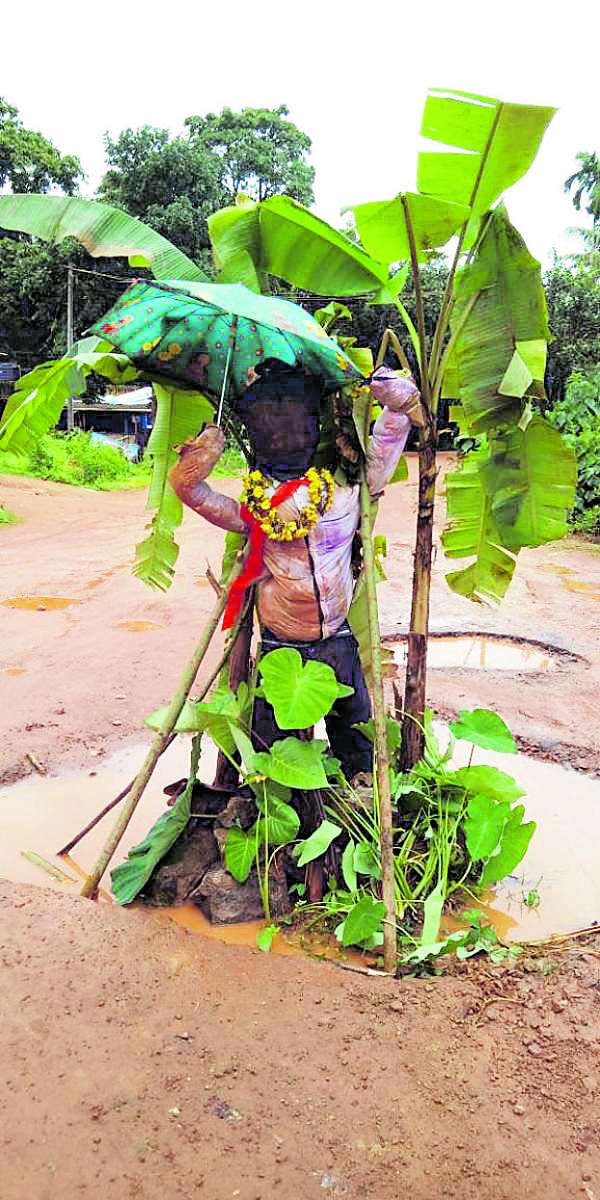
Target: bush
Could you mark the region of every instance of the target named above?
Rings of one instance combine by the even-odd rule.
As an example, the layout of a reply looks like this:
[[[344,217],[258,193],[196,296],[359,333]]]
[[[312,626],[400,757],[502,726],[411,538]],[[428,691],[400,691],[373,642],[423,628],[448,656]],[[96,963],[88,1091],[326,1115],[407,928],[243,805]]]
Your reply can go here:
[[[548,419],[562,434],[566,442],[575,450],[577,461],[577,473],[576,499],[572,520],[573,526],[581,532],[600,533],[600,364],[585,372],[575,372],[570,376],[563,399],[557,402],[546,414]]]
[[[3,525],[17,522],[18,520],[17,515],[0,503],[0,526]]]
[[[0,470],[5,469],[69,484],[105,489],[117,485],[125,486],[137,483],[142,485],[147,481],[150,470],[150,462],[138,464],[131,463],[120,450],[106,444],[94,441],[90,433],[75,431],[68,434],[48,434],[41,438],[26,460],[20,460],[20,466],[16,469],[14,462],[3,462],[4,456],[0,456]]]

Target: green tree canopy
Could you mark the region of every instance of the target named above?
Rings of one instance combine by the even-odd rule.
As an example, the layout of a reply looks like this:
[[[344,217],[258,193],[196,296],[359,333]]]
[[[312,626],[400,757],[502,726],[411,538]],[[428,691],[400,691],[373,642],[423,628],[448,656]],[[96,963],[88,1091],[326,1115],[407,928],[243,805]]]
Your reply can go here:
[[[0,97],[0,188],[10,187],[13,192],[46,192],[53,184],[69,195],[78,191],[78,182],[83,174],[79,160],[73,156],[62,156],[52,143],[37,132],[26,129],[20,120],[17,109]]]
[[[551,267],[544,273],[544,284],[547,298],[549,323],[552,339],[549,346],[546,376],[546,390],[550,404],[554,405],[563,398],[567,382],[573,371],[588,371],[600,361],[600,253],[595,253],[555,258]]]
[[[312,205],[314,198],[312,189],[315,171],[305,162],[311,148],[311,139],[288,120],[288,108],[281,104],[276,110],[245,107],[239,114],[226,107],[219,116],[210,112],[206,117],[192,116],[185,121],[191,140],[195,146],[211,153],[219,164],[219,183],[225,198],[221,204],[230,203],[240,191],[258,202],[278,194],[286,194],[306,206]]]
[[[118,207],[141,219],[169,239],[205,270],[211,267],[207,219],[212,212],[233,202],[239,191],[262,198],[284,192],[305,203],[311,203],[314,172],[304,161],[310,149],[311,140],[286,118],[287,109],[282,105],[276,110],[248,108],[237,114],[226,107],[220,115],[192,116],[185,119],[185,133],[172,138],[166,129],[145,126],[137,130],[126,129],[114,140],[107,136],[105,142],[109,167],[100,184],[98,198]]]

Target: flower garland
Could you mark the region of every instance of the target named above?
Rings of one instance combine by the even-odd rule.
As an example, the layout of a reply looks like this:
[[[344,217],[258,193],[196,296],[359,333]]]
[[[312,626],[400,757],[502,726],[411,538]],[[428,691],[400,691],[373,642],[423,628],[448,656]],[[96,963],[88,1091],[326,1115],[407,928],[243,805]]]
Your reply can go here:
[[[318,470],[310,467],[305,475],[309,493],[309,502],[299,513],[297,518],[284,522],[271,506],[272,502],[266,493],[270,481],[258,470],[251,471],[244,479],[244,486],[240,498],[268,538],[275,541],[291,541],[307,536],[317,522],[331,506],[333,502],[334,482],[332,475],[327,469]]]

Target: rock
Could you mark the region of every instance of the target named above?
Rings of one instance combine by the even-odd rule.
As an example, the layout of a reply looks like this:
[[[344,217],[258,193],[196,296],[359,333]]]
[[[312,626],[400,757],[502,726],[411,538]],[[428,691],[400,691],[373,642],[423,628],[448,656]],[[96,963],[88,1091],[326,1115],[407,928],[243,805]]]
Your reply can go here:
[[[543,1052],[541,1045],[538,1042],[532,1041],[527,1045],[527,1049],[530,1054],[535,1057],[539,1057]]]
[[[522,1104],[518,1103],[514,1105],[513,1111],[515,1115],[524,1115],[526,1110]]]
[[[221,866],[214,866],[206,872],[201,882],[189,898],[201,909],[213,924],[225,924],[238,923],[260,919],[264,916],[261,894],[254,871],[245,883],[239,883]],[[285,881],[270,879],[270,900],[271,914],[273,918],[287,914],[291,909]]]
[[[256,805],[253,799],[245,798],[239,795],[235,795],[229,801],[225,809],[217,814],[216,820],[223,827],[228,828],[236,824],[240,825],[242,829],[247,830],[253,823],[257,815]]]
[[[144,889],[142,897],[146,903],[157,906],[175,906],[184,903],[197,886],[208,868],[218,860],[219,852],[217,843],[211,830],[192,821],[158,865]]]

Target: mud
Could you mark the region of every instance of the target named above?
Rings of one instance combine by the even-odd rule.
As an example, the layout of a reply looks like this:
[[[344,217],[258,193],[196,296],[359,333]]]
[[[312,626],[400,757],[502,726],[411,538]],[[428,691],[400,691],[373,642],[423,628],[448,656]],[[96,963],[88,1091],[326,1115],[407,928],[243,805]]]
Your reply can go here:
[[[331,1194],[376,1200],[454,1195],[466,1200],[600,1198],[600,937],[596,935],[529,949],[518,967],[471,962],[442,977],[398,980],[362,976],[334,965],[221,944],[187,931],[151,911],[125,910],[64,894],[28,863],[38,882],[0,884],[3,1087],[0,1092],[2,1200],[49,1200],[61,1192],[116,1200],[162,1196],[295,1200]],[[101,493],[8,478],[1,480],[3,499],[22,521],[2,530],[2,597],[81,597],[81,603],[46,613],[3,607],[0,669],[21,668],[23,675],[2,674],[0,768],[6,780],[36,781],[33,759],[46,770],[93,770],[116,749],[139,746],[144,715],[169,699],[214,601],[212,589],[195,585],[207,556],[216,575],[223,536],[189,515],[184,520],[176,579],[168,596],[148,592],[126,566],[147,522],[142,493]],[[428,701],[445,716],[477,705],[497,708],[521,743],[577,768],[600,769],[598,611],[600,549],[576,540],[520,554],[513,587],[498,614],[474,607],[446,589],[441,551],[434,563],[431,628],[532,639],[579,656],[557,673],[437,668],[429,673]],[[407,631],[417,473],[412,460],[410,482],[389,491],[380,508],[379,531],[388,535],[387,581],[379,588],[383,624],[393,634]],[[166,628],[138,636],[117,626],[123,621],[152,621]],[[217,638],[202,677],[212,672],[221,649]],[[144,801],[143,824],[149,825],[151,797]],[[233,495],[240,484],[218,482]],[[591,586],[567,589],[565,580]]]

